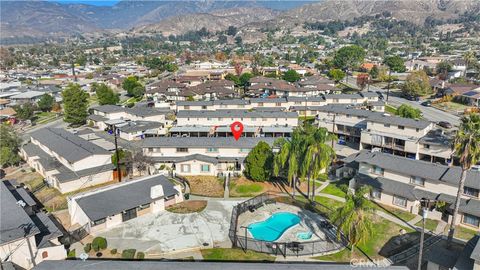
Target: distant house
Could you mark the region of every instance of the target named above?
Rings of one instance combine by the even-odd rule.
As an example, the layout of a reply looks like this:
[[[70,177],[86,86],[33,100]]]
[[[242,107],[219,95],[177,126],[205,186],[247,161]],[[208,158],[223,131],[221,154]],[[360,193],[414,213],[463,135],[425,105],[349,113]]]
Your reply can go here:
[[[44,92],[36,91],[28,91],[26,92],[22,92],[17,94],[10,97],[11,103],[13,105],[18,105],[28,103],[35,103],[39,101],[40,99],[44,94]]]
[[[111,160],[111,153],[93,143],[63,129],[47,127],[34,132],[31,135],[30,142],[26,144],[21,148],[20,153],[29,166],[33,168],[44,177],[46,182],[51,186],[58,189],[61,193],[65,193],[92,186],[112,181],[112,171],[114,167]]]
[[[22,187],[16,187],[11,181],[5,180],[0,182],[0,197],[2,210],[0,212],[0,255],[2,267],[4,262],[8,261],[24,269],[31,269],[34,265],[46,260],[64,260],[67,254],[64,245],[60,243],[60,239],[63,235],[63,229],[59,223],[50,215],[39,211],[36,201],[28,191]]]
[[[70,197],[68,200],[68,210],[70,214],[70,221],[72,225],[84,227],[87,232],[92,233],[99,230],[113,227],[124,222],[142,215],[164,211],[166,207],[183,201],[183,195],[180,186],[174,184],[163,175],[152,175],[144,178],[116,184],[103,188]]]

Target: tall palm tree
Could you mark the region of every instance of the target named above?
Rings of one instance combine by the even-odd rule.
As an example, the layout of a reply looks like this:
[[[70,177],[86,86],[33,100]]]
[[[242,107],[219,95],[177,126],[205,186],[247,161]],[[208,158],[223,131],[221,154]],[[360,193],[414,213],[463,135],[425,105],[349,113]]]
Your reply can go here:
[[[466,64],[466,69],[467,71],[470,65],[470,64],[474,62],[476,58],[476,55],[474,51],[470,50],[471,51],[468,51],[463,54],[463,58]]]
[[[480,114],[471,114],[460,119],[462,122],[455,138],[454,144],[455,154],[460,157],[460,162],[462,170],[459,182],[452,220],[450,226],[448,237],[448,245],[451,245],[455,229],[455,224],[457,217],[461,200],[461,196],[464,190],[464,185],[466,177],[467,171],[471,169],[473,165],[480,161]]]
[[[363,243],[372,235],[372,226],[371,215],[373,211],[373,208],[370,202],[365,195],[370,192],[370,188],[367,186],[363,186],[353,193],[345,185],[341,187],[347,192],[345,204],[330,215],[330,219],[337,227],[337,238],[340,239],[342,233],[347,237],[348,241],[352,248],[352,252],[358,243]]]
[[[301,140],[302,136],[298,130],[294,130],[291,140],[285,140],[285,139],[277,141],[280,148],[280,150],[274,157],[273,174],[278,177],[281,171],[286,171],[288,180],[293,188],[292,196],[295,196],[295,192],[297,177],[299,174],[300,163],[299,160],[302,156],[302,153],[300,152]]]
[[[315,182],[318,178],[320,174],[324,172],[330,165],[335,156],[335,150],[325,142],[331,140],[336,140],[336,136],[330,133],[324,128],[319,128],[314,131],[312,135],[307,136],[304,142],[305,153],[301,168],[301,178],[307,178],[308,189],[310,191],[310,180],[313,180],[312,192],[311,192],[313,201],[315,198]],[[309,197],[310,193],[308,190],[307,194],[307,197]]]

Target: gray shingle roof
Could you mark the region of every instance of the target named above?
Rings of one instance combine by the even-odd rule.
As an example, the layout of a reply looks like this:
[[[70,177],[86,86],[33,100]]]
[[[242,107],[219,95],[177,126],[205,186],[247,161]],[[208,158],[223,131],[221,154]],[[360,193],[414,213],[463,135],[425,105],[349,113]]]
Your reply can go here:
[[[158,185],[163,185],[164,197],[168,197],[178,194],[177,190],[174,189],[174,185],[164,176],[160,175],[156,175],[120,184],[115,186],[111,186],[103,190],[100,190],[93,193],[74,197],[77,203],[88,217],[93,221],[101,219],[110,216],[118,214],[125,210],[131,209],[144,204],[153,202],[155,200],[150,197],[152,187]]]
[[[82,177],[90,175],[113,170],[114,166],[112,163],[108,164],[90,168],[83,170],[77,171],[73,171],[65,166],[56,159],[46,153],[38,146],[32,143],[28,143],[22,147],[29,157],[37,156],[39,157],[38,162],[41,164],[45,171],[57,170],[60,173],[54,174],[54,177],[61,183],[72,181]]]
[[[148,121],[129,121],[131,122],[127,122],[127,124],[122,126],[118,128],[121,132],[130,133],[130,132],[145,131],[150,129],[154,129],[159,128],[163,126],[164,125],[158,122]]]
[[[166,147],[164,148],[173,147],[196,148],[253,148],[261,141],[267,142],[268,144],[272,145],[275,139],[276,138],[254,137],[242,137],[237,141],[232,137],[151,137],[143,140],[142,148],[155,147]]]
[[[68,161],[73,163],[94,155],[110,155],[110,153],[102,148],[63,129],[57,128],[44,128],[32,133],[31,137],[38,141],[42,144]]]
[[[93,107],[92,110],[96,110],[101,112],[108,113],[121,112],[125,111],[125,108],[122,107],[117,105],[101,105],[99,106]]]
[[[376,189],[380,190],[389,194],[393,194],[407,198],[411,200],[416,200],[413,192],[414,186],[408,184],[393,180],[388,179],[381,177],[373,178],[367,175],[362,174],[358,174],[355,179],[359,185],[368,185],[373,187]]]
[[[0,203],[1,207],[0,216],[0,244],[8,243],[20,239],[24,237],[27,230],[27,235],[34,235],[40,232],[36,225],[32,221],[23,208],[19,205],[17,205],[17,201],[13,195],[9,190],[4,181],[1,181],[0,186]]]
[[[428,162],[419,160],[414,160],[385,153],[379,152],[372,152],[364,150],[347,158],[347,162],[353,160],[359,162],[363,162],[383,168],[386,170],[394,171],[403,174],[421,177],[432,180],[450,183],[457,186],[460,179],[461,172],[461,168],[456,166],[447,166]],[[480,189],[480,172],[471,170],[467,172],[465,186]]]
[[[260,111],[237,110],[227,110],[207,111],[189,110],[187,111],[179,111],[177,114],[177,118],[186,118],[205,117],[209,117],[213,118],[217,117],[230,118],[242,118],[240,117],[249,118],[297,118],[298,114],[295,112],[273,111],[266,111],[258,112]]]

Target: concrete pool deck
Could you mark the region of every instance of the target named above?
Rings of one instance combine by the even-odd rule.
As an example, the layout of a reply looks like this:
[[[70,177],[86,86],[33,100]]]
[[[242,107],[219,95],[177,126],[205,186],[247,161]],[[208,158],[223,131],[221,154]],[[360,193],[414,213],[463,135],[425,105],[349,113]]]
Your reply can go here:
[[[293,213],[299,216],[301,219],[300,223],[291,227],[284,232],[275,242],[306,242],[310,241],[323,240],[327,241],[327,237],[323,229],[319,227],[320,222],[325,221],[325,219],[319,215],[304,209],[292,205],[281,203],[277,203],[275,204],[267,204],[258,209],[253,212],[246,211],[240,215],[239,214],[237,231],[239,235],[244,235],[243,228],[239,227],[247,226],[253,223],[264,221],[270,217],[273,213],[286,212]],[[312,233],[312,237],[307,240],[301,240],[297,238],[297,233],[309,232],[310,230]],[[253,238],[252,234],[248,232],[249,237]]]
[[[231,215],[233,207],[241,201],[230,200],[224,201],[210,200],[205,210],[199,213],[183,214],[178,214],[165,211],[160,213],[144,215],[121,224],[113,228],[97,232],[94,236],[101,236],[107,239],[109,248],[116,248],[119,250],[129,249],[133,248],[146,253],[150,257],[164,257],[165,254],[178,252],[193,251],[202,248],[224,247],[231,248],[231,243],[228,236]]]

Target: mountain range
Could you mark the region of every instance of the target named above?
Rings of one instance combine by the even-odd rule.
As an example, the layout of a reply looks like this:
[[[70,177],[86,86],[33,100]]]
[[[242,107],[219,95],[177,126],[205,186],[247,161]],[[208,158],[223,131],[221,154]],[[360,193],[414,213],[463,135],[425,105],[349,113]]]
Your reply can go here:
[[[98,6],[83,4],[69,4],[38,0],[24,1],[15,1],[1,0],[0,5],[0,39],[16,39],[24,37],[41,38],[48,38],[67,37],[72,35],[107,31],[160,32],[164,34],[180,34],[190,30],[195,30],[205,27],[210,31],[224,30],[231,25],[238,27],[257,25],[261,27],[292,27],[307,21],[347,20],[364,15],[372,15],[388,11],[397,19],[422,23],[429,16],[440,19],[455,18],[467,11],[473,11],[480,12],[480,1],[474,0],[351,0],[340,1],[336,0],[310,1],[285,1],[279,0],[273,1],[241,1],[237,0],[217,1],[212,0],[190,1],[121,1],[112,6]]]

